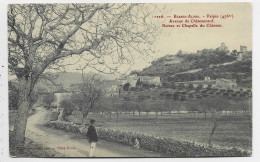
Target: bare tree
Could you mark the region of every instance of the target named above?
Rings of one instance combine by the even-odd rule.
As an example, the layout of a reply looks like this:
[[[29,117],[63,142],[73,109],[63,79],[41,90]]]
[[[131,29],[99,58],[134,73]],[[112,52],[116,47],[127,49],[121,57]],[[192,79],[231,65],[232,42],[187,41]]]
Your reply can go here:
[[[184,103],[181,101],[172,101],[173,108],[177,111],[178,115],[179,114],[181,109],[185,109],[182,107],[184,107]]]
[[[209,138],[208,142],[209,146],[212,146],[212,140],[214,133],[216,129],[219,124],[220,114],[220,112],[216,110],[211,110],[212,127]]]
[[[30,105],[30,96],[33,89],[39,78],[44,77],[45,70],[57,70],[64,69],[64,63],[63,59],[69,56],[80,55],[77,58],[85,59],[86,67],[91,67],[101,72],[112,72],[118,69],[122,63],[133,64],[134,57],[133,53],[137,53],[141,56],[146,56],[151,52],[150,47],[158,27],[153,24],[151,20],[152,18],[151,14],[156,10],[155,6],[147,4],[96,4],[92,3],[90,4],[10,4],[8,7],[8,41],[9,69],[10,75],[16,75],[19,86],[18,116],[17,116],[12,137],[13,144],[17,146],[23,144],[27,120],[27,116]],[[109,63],[113,59],[113,64]]]
[[[230,110],[234,112],[236,115],[237,111],[241,111],[242,109],[243,113],[244,113],[248,112],[251,108],[252,106],[252,102],[241,97],[235,97],[231,99],[230,102],[230,107],[229,105]]]
[[[190,100],[185,103],[187,106],[186,107],[190,114],[190,117],[193,112],[193,114],[194,118],[198,110],[199,104],[198,106],[199,101],[197,100]]]
[[[212,127],[210,133],[210,134],[209,138],[208,143],[210,147],[212,144],[212,139],[216,129],[220,122],[221,114],[221,112],[227,108],[230,104],[228,99],[224,97],[217,97],[211,98],[213,97],[209,97],[204,99],[200,102],[200,106],[204,107],[206,107],[202,109],[205,109],[209,114],[210,112],[210,118],[209,118],[212,123]]]
[[[71,101],[74,107],[78,110],[82,112],[82,124],[84,123],[84,119],[88,117],[89,112],[93,111],[94,108],[95,110],[95,103],[99,101],[102,95],[102,90],[97,87],[95,77],[94,79],[94,76],[91,78],[84,79],[84,82],[85,83],[76,85],[76,91],[71,97]]]
[[[103,110],[107,112],[109,114],[109,118],[112,119],[112,113],[115,112],[116,112],[116,121],[118,121],[120,109],[122,108],[122,104],[120,100],[121,99],[115,96],[102,96],[104,97],[100,100],[102,101],[97,104],[102,107],[103,107]]]

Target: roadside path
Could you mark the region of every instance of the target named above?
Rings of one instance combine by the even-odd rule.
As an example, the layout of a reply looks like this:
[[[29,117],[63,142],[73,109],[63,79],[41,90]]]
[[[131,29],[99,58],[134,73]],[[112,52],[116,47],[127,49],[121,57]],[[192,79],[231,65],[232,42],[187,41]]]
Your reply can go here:
[[[68,132],[62,130],[58,130],[44,126],[44,124],[50,119],[51,112],[43,108],[40,107],[36,109],[36,113],[28,118],[26,133],[26,137],[49,148],[54,148],[58,152],[64,154],[64,157],[88,157],[89,151],[90,146],[85,136],[78,135]],[[135,150],[129,146],[102,140],[98,140],[97,147],[95,153],[95,157],[161,157],[161,154],[152,151],[142,150]]]

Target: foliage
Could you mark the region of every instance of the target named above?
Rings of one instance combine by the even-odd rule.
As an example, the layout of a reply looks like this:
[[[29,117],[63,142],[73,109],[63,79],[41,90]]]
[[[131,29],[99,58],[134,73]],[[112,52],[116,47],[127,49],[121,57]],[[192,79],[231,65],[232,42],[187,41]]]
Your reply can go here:
[[[200,100],[189,100],[185,103],[187,110],[188,111],[191,113],[194,113],[198,111],[199,109],[200,104]]]
[[[63,115],[62,113],[63,117],[71,115],[72,113],[75,109],[73,103],[72,105],[71,97],[70,99],[69,97],[65,99],[60,102],[60,107],[64,108],[63,109]]]
[[[181,56],[183,54],[182,50],[179,50],[176,54],[177,56]]]
[[[143,83],[142,82],[140,78],[139,77],[136,83],[137,88],[138,86],[142,86]]]
[[[50,121],[54,121],[58,120],[58,118],[60,114],[60,112],[54,112],[51,114],[51,118]]]
[[[131,84],[129,83],[127,83],[123,85],[123,90],[125,91],[129,91]]]
[[[203,99],[202,99],[200,103],[201,107],[203,107],[203,109],[208,109],[209,112],[221,112],[227,109],[228,106],[230,105],[229,100],[228,98],[224,97],[207,97]]]
[[[48,94],[44,95],[43,99],[43,103],[47,105],[49,110],[51,108],[51,104],[54,102],[54,95],[51,93],[52,94]]]

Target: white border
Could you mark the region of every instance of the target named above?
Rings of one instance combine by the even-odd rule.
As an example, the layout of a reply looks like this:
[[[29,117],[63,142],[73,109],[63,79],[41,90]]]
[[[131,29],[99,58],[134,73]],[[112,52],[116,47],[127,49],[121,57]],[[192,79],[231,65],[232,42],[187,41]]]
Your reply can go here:
[[[156,161],[160,160],[167,161],[214,161],[222,160],[231,162],[254,161],[260,161],[260,153],[259,149],[260,141],[260,129],[259,131],[260,121],[259,114],[260,96],[257,90],[260,90],[260,77],[256,74],[260,71],[259,67],[260,63],[256,63],[260,58],[259,42],[260,33],[259,35],[260,23],[260,6],[259,1],[255,0],[220,0],[216,1],[204,0],[127,0],[84,0],[43,0],[39,1],[35,0],[1,0],[0,5],[0,16],[1,20],[0,31],[0,42],[1,46],[0,51],[0,104],[0,127],[1,131],[0,138],[0,162],[5,161],[16,161],[16,160],[29,162],[32,161],[69,161],[73,160],[88,161],[101,161],[105,160],[114,162],[123,160],[126,161],[130,161],[134,160],[138,162],[141,161]],[[61,159],[41,158],[9,158],[8,137],[8,99],[8,90],[7,86],[8,81],[7,74],[7,28],[7,4],[12,3],[72,3],[84,3],[93,2],[97,3],[122,2],[129,2],[127,3],[136,2],[140,3],[143,2],[165,3],[198,2],[252,2],[253,10],[253,76],[253,156],[244,158],[171,158],[163,159],[153,158],[155,159],[149,158],[144,159],[142,158],[129,158],[123,159],[119,158],[107,159],[83,159],[85,158],[77,159],[65,158]],[[1,154],[3,151],[3,155]]]

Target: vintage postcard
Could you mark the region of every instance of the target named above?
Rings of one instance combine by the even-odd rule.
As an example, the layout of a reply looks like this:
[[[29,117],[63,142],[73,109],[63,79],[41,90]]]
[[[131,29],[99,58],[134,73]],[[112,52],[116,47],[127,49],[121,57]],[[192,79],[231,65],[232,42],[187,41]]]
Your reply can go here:
[[[252,157],[252,4],[248,2],[228,3],[201,3],[71,3],[9,4],[7,13],[8,25],[8,84],[9,106],[9,155],[14,158],[25,157],[82,157],[169,157],[173,158],[202,157]]]

